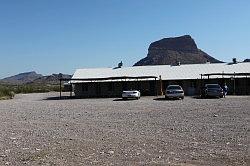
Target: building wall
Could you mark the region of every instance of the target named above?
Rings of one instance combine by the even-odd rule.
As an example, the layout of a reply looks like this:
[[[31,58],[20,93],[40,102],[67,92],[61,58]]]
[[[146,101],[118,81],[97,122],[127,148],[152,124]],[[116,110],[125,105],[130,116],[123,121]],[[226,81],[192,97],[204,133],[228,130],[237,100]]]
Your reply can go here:
[[[198,94],[199,94],[199,87],[200,81],[198,80],[167,80],[169,81],[164,80],[163,82],[162,80],[162,91],[164,95],[165,93],[165,91],[168,85],[179,85],[183,88],[185,95],[192,96]]]
[[[142,96],[143,95],[154,95],[156,94],[157,86],[157,82],[155,81],[126,81],[128,82],[122,81],[118,81],[120,82],[96,82],[84,83],[80,83],[74,84],[74,92],[76,96],[81,97],[121,97],[123,89],[124,90],[140,90]]]
[[[140,90],[142,96],[159,95],[164,95],[166,87],[171,84],[175,84],[180,85],[184,89],[185,95],[190,96],[199,95],[200,93],[201,87],[208,83],[214,83],[219,84],[223,86],[225,82],[229,88],[228,94],[245,95],[250,95],[250,78],[238,78],[234,79],[228,78],[227,79],[223,78],[218,78],[216,79],[212,79],[180,80],[164,80],[160,81],[160,80],[155,81],[150,80],[146,81],[135,81],[103,82],[98,82],[82,83],[74,84],[74,91],[76,96],[83,97],[121,97],[122,91],[125,90]]]
[[[242,78],[224,78],[208,79],[198,80],[198,87],[200,88],[205,84],[209,83],[212,84],[212,83],[221,85],[222,88],[226,82],[229,89],[228,92],[229,95],[250,95],[250,78],[244,77]]]

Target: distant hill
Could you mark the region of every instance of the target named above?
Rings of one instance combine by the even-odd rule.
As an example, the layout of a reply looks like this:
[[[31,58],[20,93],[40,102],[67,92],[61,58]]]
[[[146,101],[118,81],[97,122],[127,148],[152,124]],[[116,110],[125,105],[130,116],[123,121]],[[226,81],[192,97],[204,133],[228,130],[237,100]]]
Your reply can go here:
[[[34,80],[43,76],[40,74],[38,74],[34,71],[30,72],[27,72],[18,74],[13,76],[7,77],[1,80],[2,83],[11,84],[25,84]]]
[[[17,85],[30,84],[41,84],[45,85],[52,84],[58,84],[59,79],[62,78],[71,78],[72,76],[73,75],[64,74],[58,73],[60,74],[54,74],[46,76],[41,75],[43,74],[38,74],[34,71],[30,72],[21,73],[13,76],[12,76],[5,78],[1,80],[0,79],[0,83],[7,84]]]
[[[147,57],[144,58],[134,64],[134,66],[155,65],[177,65],[179,61],[182,64],[199,64],[208,62],[213,63],[221,63],[222,61],[216,59],[199,49],[198,49],[196,44],[194,40],[191,36],[187,35],[178,37],[170,38],[165,38],[158,41],[156,41],[150,44],[148,51]]]
[[[54,74],[46,76],[41,77],[34,80],[28,83],[31,84],[45,84],[43,85],[48,84],[58,84],[58,82],[60,78],[69,79],[73,76],[72,75],[64,74],[58,73],[60,74]]]

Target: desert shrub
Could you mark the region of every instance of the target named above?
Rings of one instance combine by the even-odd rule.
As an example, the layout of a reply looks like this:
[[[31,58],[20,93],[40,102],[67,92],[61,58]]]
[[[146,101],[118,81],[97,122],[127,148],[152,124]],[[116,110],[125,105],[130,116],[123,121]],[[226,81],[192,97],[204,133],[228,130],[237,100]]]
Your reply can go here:
[[[20,85],[22,86],[18,86],[14,89],[15,93],[41,93],[48,92],[51,91],[47,88],[43,86],[39,86],[27,85]]]
[[[13,98],[15,94],[10,87],[6,86],[2,86],[1,84],[0,89],[0,99],[6,99]]]
[[[5,99],[13,98],[15,94],[24,93],[24,94],[29,93],[44,93],[54,91],[59,92],[60,90],[60,86],[58,85],[35,85],[29,84],[31,85],[0,85],[0,98]],[[64,90],[63,85],[61,89],[63,92]]]
[[[14,92],[17,93],[42,93],[54,91],[58,91],[56,92],[60,91],[60,87],[57,85],[18,85],[20,86],[16,86],[14,89]],[[63,88],[62,86],[62,90],[63,92]]]

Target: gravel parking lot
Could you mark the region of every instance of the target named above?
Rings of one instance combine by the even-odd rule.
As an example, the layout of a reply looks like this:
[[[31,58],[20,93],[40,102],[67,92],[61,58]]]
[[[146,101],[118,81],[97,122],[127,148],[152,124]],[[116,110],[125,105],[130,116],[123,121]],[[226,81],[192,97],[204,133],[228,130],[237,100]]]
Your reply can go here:
[[[249,165],[250,159],[249,154],[249,138],[250,96],[230,96],[220,99],[196,99],[191,97],[187,97],[183,100],[164,100],[163,97],[143,97],[139,100],[129,100],[125,101],[113,98],[97,99],[77,99],[57,100],[49,97],[57,96],[57,93],[47,93],[43,94],[26,94],[16,95],[13,100],[0,101],[0,165],[121,165],[213,165]]]

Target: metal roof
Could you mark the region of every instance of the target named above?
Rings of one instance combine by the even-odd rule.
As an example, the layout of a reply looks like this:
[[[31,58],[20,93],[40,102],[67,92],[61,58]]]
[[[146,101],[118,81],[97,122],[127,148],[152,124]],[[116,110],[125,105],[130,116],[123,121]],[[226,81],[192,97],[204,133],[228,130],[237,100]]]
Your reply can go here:
[[[235,64],[229,63],[224,63],[202,64],[189,64],[177,66],[165,65],[143,66],[124,67],[118,68],[93,68],[77,69],[73,75],[72,79],[101,79],[110,78],[133,77],[150,77],[154,76],[158,78],[160,75],[162,80],[174,80],[197,79],[201,79],[201,74],[224,73],[250,73],[250,62],[244,62]],[[210,78],[220,78],[223,76],[217,75],[211,75]],[[224,78],[232,76],[223,75]],[[151,79],[153,78],[148,78]]]

